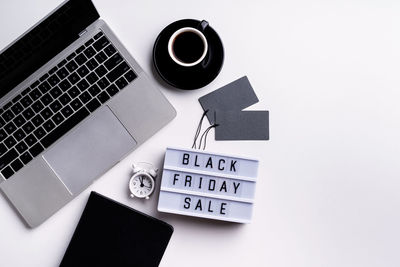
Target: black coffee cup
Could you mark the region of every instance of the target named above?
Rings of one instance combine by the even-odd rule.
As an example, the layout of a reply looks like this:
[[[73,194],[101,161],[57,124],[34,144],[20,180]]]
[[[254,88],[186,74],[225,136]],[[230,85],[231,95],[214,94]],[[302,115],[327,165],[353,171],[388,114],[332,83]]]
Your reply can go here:
[[[168,45],[168,52],[171,59],[177,64],[183,67],[193,67],[201,63],[205,58],[208,52],[208,44],[207,39],[204,34],[204,30],[208,27],[208,22],[204,20],[199,23],[198,28],[190,27],[184,27],[177,30],[172,34],[169,40]]]

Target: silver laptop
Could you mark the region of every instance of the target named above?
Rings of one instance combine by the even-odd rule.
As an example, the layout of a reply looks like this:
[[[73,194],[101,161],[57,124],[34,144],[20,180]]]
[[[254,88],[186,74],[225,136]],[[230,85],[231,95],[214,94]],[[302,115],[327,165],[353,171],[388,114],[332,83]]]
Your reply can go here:
[[[104,21],[99,19],[99,15],[90,0],[71,0],[65,2],[2,51],[0,57],[0,189],[31,228],[39,225],[71,200],[105,172],[175,117],[175,110],[116,37]]]

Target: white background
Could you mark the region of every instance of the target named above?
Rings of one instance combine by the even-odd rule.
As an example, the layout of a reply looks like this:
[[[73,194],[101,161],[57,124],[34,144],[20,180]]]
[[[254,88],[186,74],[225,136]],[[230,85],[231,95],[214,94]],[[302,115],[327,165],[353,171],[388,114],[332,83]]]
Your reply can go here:
[[[198,266],[349,267],[400,266],[400,189],[400,74],[400,2],[392,0],[329,0],[235,1],[217,0],[189,1],[167,0],[120,1],[94,0],[99,12],[146,71],[154,78],[151,66],[152,46],[159,32],[168,24],[182,18],[207,19],[220,35],[224,43],[226,60],[222,71],[215,81],[203,89],[187,92],[168,88],[162,83],[162,91],[176,108],[179,115],[173,121],[40,227],[32,230],[26,228],[4,197],[0,197],[0,266],[57,266],[62,258],[91,190],[96,191],[149,214],[154,215],[172,224],[175,230],[160,266]],[[196,99],[244,75],[248,76],[260,100],[252,109],[268,109],[270,113],[270,141],[234,142],[216,142],[209,136],[208,150],[254,157],[260,159],[260,166],[253,222],[247,225],[232,224],[175,215],[159,214],[156,210],[156,197],[146,202],[129,199],[126,192],[131,162],[148,161],[160,166],[167,146],[190,147],[202,110]],[[0,48],[4,47],[60,3],[60,0],[1,0],[0,5]]]

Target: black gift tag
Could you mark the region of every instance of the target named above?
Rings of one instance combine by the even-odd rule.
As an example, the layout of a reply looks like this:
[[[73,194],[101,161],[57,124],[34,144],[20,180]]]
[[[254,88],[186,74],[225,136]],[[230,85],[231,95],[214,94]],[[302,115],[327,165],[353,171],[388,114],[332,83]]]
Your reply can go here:
[[[226,111],[239,111],[252,105],[259,101],[246,75],[243,77],[228,84],[198,99],[203,109],[204,110],[208,110],[207,115],[210,124],[214,124],[214,113],[216,109]]]
[[[218,127],[215,128],[215,140],[269,140],[269,111],[226,111],[216,110],[215,116]]]

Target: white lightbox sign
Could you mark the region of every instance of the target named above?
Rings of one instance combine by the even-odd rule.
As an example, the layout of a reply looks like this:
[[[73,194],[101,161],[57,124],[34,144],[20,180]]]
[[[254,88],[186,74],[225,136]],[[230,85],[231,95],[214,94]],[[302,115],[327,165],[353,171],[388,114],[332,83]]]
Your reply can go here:
[[[165,156],[158,207],[158,211],[179,214],[221,220],[243,223],[249,223],[251,220],[258,167],[258,160],[242,157],[226,155],[190,149],[167,148]]]

